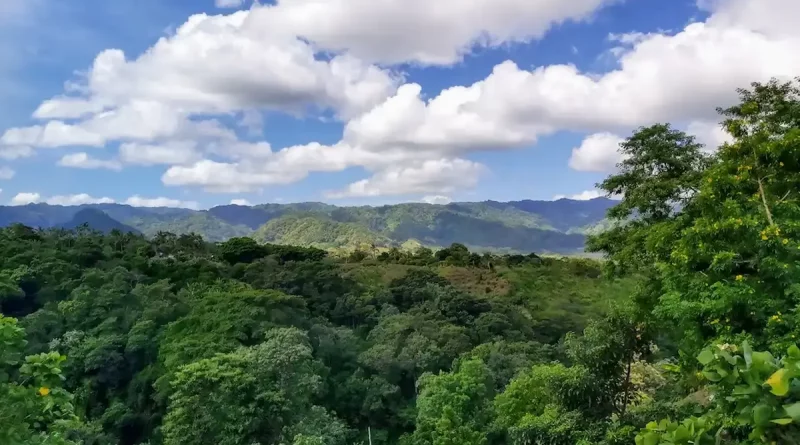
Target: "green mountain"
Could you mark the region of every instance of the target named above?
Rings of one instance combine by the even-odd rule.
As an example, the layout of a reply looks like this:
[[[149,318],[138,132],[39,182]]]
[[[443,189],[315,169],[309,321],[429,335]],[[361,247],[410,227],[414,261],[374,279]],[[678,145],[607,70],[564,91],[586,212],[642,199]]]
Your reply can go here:
[[[108,233],[114,230],[118,230],[123,233],[128,233],[141,234],[138,230],[120,222],[112,218],[104,212],[98,209],[87,208],[79,211],[67,222],[58,227],[69,230],[73,230],[84,225],[104,233]]]
[[[323,203],[267,204],[252,206],[224,205],[201,211],[170,208],[138,208],[116,204],[73,206],[52,206],[44,204],[0,208],[0,226],[19,223],[34,227],[61,227],[85,209],[93,209],[150,237],[162,231],[180,234],[196,233],[211,241],[223,241],[234,237],[251,236],[262,242],[311,246],[328,249],[350,249],[367,246],[384,247],[400,247],[417,243],[433,247],[447,246],[453,243],[461,243],[479,251],[578,253],[582,251],[586,234],[595,233],[607,226],[604,213],[615,201],[599,198],[587,201],[561,200],[555,201],[465,202],[440,205],[413,203],[379,206],[340,207]]]

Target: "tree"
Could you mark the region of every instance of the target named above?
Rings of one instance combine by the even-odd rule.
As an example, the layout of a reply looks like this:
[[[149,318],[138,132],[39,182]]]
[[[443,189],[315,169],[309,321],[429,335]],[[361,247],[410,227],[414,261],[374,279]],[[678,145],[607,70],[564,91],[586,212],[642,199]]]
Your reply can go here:
[[[178,371],[172,383],[175,389],[171,397],[163,428],[165,445],[185,444],[190,445],[212,443],[223,445],[232,445],[256,443],[283,443],[297,439],[296,435],[303,435],[306,439],[323,434],[324,426],[333,427],[334,419],[325,420],[327,415],[322,411],[312,409],[311,399],[319,391],[321,383],[320,364],[313,359],[311,346],[305,333],[294,328],[277,328],[267,332],[263,343],[226,354],[221,354],[186,365]],[[326,444],[329,438],[321,437]]]
[[[24,332],[17,324],[18,320],[0,315],[0,398],[3,402],[0,407],[0,443],[14,445],[70,445],[75,443],[68,439],[71,431],[79,427],[72,403],[72,395],[62,388],[63,376],[59,367],[66,357],[54,352],[22,358],[22,351],[25,345]]]
[[[466,360],[453,372],[436,375],[428,374],[422,377],[419,384],[421,389],[417,404],[417,418],[415,432],[404,441],[410,445],[483,445],[487,443],[487,428],[493,416],[490,401],[492,396],[493,386],[488,370],[481,360]]]
[[[662,247],[669,244],[669,239],[680,231],[681,221],[677,218],[700,188],[702,175],[711,163],[711,159],[703,150],[703,146],[692,137],[665,124],[641,128],[619,146],[623,159],[618,166],[619,172],[612,175],[597,186],[611,196],[622,196],[622,201],[608,211],[608,217],[617,223],[609,230],[588,238],[587,250],[606,253],[614,267],[629,269],[648,269],[666,254]]]
[[[725,342],[737,342],[744,336],[751,336],[755,347],[775,346],[774,351],[784,349],[794,328],[790,327],[781,332],[769,329],[775,315],[796,306],[798,291],[797,279],[800,254],[800,208],[800,127],[800,87],[796,84],[781,84],[774,81],[767,84],[754,84],[752,91],[740,90],[741,104],[722,111],[725,126],[735,139],[721,148],[716,162],[703,176],[702,185],[692,200],[685,228],[670,246],[669,255],[661,261],[663,295],[656,309],[657,313],[676,322],[696,351],[712,338],[719,338]]]
[[[268,255],[268,248],[259,244],[254,239],[245,237],[233,238],[219,245],[218,250],[221,258],[230,264],[245,263],[251,263],[256,260],[264,257]]]

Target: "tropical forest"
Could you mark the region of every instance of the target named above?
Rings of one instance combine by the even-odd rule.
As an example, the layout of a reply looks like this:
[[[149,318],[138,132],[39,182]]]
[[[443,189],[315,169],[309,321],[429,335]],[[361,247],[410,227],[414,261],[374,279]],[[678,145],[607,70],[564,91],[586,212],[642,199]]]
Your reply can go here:
[[[329,208],[283,218],[263,230],[234,223],[211,238],[187,226],[177,232],[156,224],[146,231],[113,220],[100,210],[89,216],[110,221],[104,228],[86,223],[47,226],[9,217],[0,231],[0,444],[63,445],[502,445],[634,445],[800,444],[800,79],[794,82],[755,83],[740,90],[737,105],[716,110],[731,142],[708,148],[666,122],[637,129],[619,146],[623,161],[598,187],[607,195],[600,216],[568,222],[557,215],[537,226],[524,222],[521,209],[496,206],[419,207],[427,212],[450,212],[448,223],[426,233],[401,234],[403,224],[389,224],[362,208],[346,217]],[[499,242],[487,228],[501,220],[520,223]],[[473,221],[470,238],[460,237],[465,221]],[[546,240],[542,225],[561,227]]]

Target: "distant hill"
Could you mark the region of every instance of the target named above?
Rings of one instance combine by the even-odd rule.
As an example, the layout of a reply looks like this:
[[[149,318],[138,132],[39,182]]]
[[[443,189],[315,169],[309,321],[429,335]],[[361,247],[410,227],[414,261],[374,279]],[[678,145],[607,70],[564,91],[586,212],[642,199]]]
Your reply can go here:
[[[127,233],[142,234],[138,230],[122,223],[112,218],[100,209],[86,208],[80,210],[67,222],[57,227],[69,230],[73,230],[83,225],[86,225],[91,228],[106,233],[108,233],[114,230],[118,230],[123,233]]]
[[[252,206],[224,205],[201,211],[170,208],[138,208],[117,204],[106,204],[75,206],[54,206],[43,204],[0,208],[0,227],[17,222],[34,227],[65,227],[82,221],[103,231],[116,223],[150,236],[164,230],[178,234],[197,233],[210,241],[220,241],[239,236],[252,236],[259,241],[326,248],[387,247],[422,244],[432,247],[446,246],[458,241],[473,249],[515,252],[582,253],[586,235],[609,227],[604,214],[615,202],[604,197],[586,201],[563,199],[555,201],[464,202],[441,205],[414,203],[380,206],[340,207],[323,203],[267,204]]]

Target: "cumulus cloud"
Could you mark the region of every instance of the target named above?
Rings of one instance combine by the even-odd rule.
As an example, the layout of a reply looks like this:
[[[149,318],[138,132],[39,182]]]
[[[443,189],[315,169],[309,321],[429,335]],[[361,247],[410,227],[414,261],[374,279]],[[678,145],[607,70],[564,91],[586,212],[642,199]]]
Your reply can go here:
[[[127,164],[148,165],[155,165],[159,164],[172,165],[180,165],[190,163],[200,159],[200,155],[195,141],[175,141],[161,144],[126,143],[121,145],[119,149],[119,156],[121,161]]]
[[[175,199],[163,197],[149,198],[142,197],[138,195],[134,195],[123,202],[126,204],[135,207],[163,207],[184,208],[195,209],[199,208],[199,204],[194,201],[183,201]]]
[[[246,199],[232,199],[230,202],[231,205],[246,206],[252,206],[252,203]]]
[[[689,124],[686,130],[688,134],[695,136],[697,142],[702,143],[705,147],[705,151],[709,152],[713,152],[722,145],[733,141],[732,136],[718,123],[698,121],[694,121]]]
[[[257,8],[228,15],[211,16],[200,14],[192,16],[171,36],[163,38],[138,58],[129,59],[123,51],[116,49],[105,50],[97,56],[86,77],[84,95],[55,97],[43,103],[34,114],[38,119],[73,118],[106,109],[120,111],[129,107],[158,105],[164,108],[163,113],[225,113],[247,109],[262,108],[294,112],[301,112],[310,107],[330,108],[345,116],[355,114],[378,103],[394,89],[397,79],[387,71],[345,54],[326,59],[317,57],[311,44],[291,32],[279,30]]]
[[[35,203],[44,203],[52,205],[58,205],[69,206],[91,204],[107,204],[116,203],[116,200],[109,197],[94,197],[88,194],[84,193],[68,195],[58,195],[46,197],[34,192],[20,192],[11,199],[10,204],[15,206],[24,205]],[[194,201],[183,201],[165,197],[147,198],[135,195],[121,202],[134,207],[166,207],[195,209],[199,208],[199,204]]]
[[[474,47],[494,47],[511,42],[525,42],[541,37],[554,25],[571,20],[581,20],[591,17],[594,11],[617,0],[471,0],[438,0],[433,8],[428,0],[353,0],[303,1],[281,0],[273,7],[260,8],[256,13],[272,26],[288,30],[312,41],[323,48],[336,51],[347,50],[363,59],[387,63],[412,62],[427,64],[448,65],[458,61]]]
[[[598,198],[604,196],[604,194],[597,190],[588,190],[577,194],[571,195],[557,195],[553,197],[553,200],[567,199],[574,200],[584,201]]]
[[[69,154],[64,156],[58,161],[58,165],[65,167],[88,169],[106,169],[118,171],[122,169],[122,166],[120,162],[116,160],[107,160],[95,158],[84,152],[78,152],[80,153]]]
[[[622,155],[619,150],[619,146],[624,140],[619,136],[609,133],[599,133],[590,135],[584,139],[579,147],[573,149],[569,164],[572,169],[580,171],[599,172],[610,172],[614,170],[619,162],[623,160]]]
[[[37,193],[21,192],[14,196],[10,201],[10,205],[15,206],[24,205],[41,202],[41,196]]]
[[[35,126],[20,128],[13,128],[6,130],[0,138],[0,144],[11,147],[20,146],[32,146],[48,148],[67,146],[102,146],[105,142],[104,138],[92,132],[78,126],[67,124],[61,121],[55,120],[49,122],[43,126],[39,125]]]
[[[328,192],[327,196],[333,198],[420,194],[430,192],[445,194],[462,189],[473,187],[478,181],[485,169],[483,165],[463,159],[441,159],[427,161],[415,166],[391,168],[381,171],[369,178],[355,182],[347,186],[344,190]]]
[[[535,39],[555,23],[588,17],[609,0],[529,0],[471,1],[443,0],[434,8],[420,0],[343,0],[319,1],[281,0],[276,3],[218,16],[196,15],[137,58],[114,49],[100,52],[77,91],[43,102],[34,115],[49,122],[26,128],[9,129],[0,139],[0,155],[12,147],[80,145],[98,146],[120,140],[120,162],[145,165],[169,165],[161,180],[168,186],[196,186],[212,192],[238,193],[301,180],[316,171],[339,171],[356,166],[366,169],[371,176],[335,192],[331,196],[439,195],[475,185],[476,181],[444,172],[438,180],[425,179],[425,166],[451,164],[475,173],[463,164],[472,152],[514,149],[534,145],[540,137],[563,130],[589,134],[573,152],[569,165],[580,171],[609,171],[619,159],[614,142],[638,126],[667,121],[687,130],[712,147],[727,136],[715,124],[715,108],[736,102],[736,88],[774,77],[788,79],[800,71],[800,33],[790,17],[800,14],[800,3],[789,0],[731,0],[706,2],[711,16],[704,22],[695,22],[674,33],[627,33],[610,36],[616,46],[610,53],[616,68],[604,73],[586,72],[567,64],[524,69],[509,61],[498,64],[485,79],[425,97],[419,84],[399,85],[401,77],[372,63],[408,61],[426,64],[451,64],[475,47]],[[275,150],[266,142],[244,142],[212,116],[223,114],[239,116],[257,109],[301,114],[310,110],[329,110],[346,123],[340,140],[332,144],[309,143]]]
[[[71,195],[59,195],[48,197],[42,197],[39,193],[31,192],[22,192],[14,196],[11,200],[11,205],[25,205],[33,203],[46,203],[52,205],[61,205],[65,206],[90,204],[111,203],[116,202],[111,198],[106,197],[96,198],[84,193]]]
[[[11,160],[33,156],[35,152],[33,148],[29,146],[10,146],[4,147],[0,144],[0,159]]]
[[[452,199],[450,197],[441,195],[431,195],[425,196],[421,199],[422,202],[430,204],[445,205],[451,203]]]
[[[16,172],[11,168],[6,166],[2,166],[1,168],[0,166],[0,180],[9,180],[13,178],[15,176]]]

